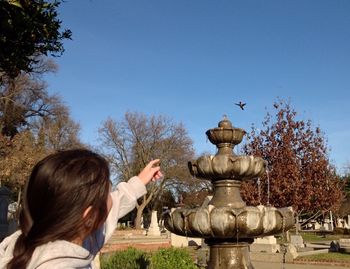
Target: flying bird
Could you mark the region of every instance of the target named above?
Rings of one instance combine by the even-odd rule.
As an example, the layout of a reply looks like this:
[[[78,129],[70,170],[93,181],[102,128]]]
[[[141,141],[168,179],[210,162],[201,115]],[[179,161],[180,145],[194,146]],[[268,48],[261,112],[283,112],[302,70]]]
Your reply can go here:
[[[239,106],[242,110],[244,110],[244,106],[247,104],[240,101],[239,103],[235,103],[235,105]]]

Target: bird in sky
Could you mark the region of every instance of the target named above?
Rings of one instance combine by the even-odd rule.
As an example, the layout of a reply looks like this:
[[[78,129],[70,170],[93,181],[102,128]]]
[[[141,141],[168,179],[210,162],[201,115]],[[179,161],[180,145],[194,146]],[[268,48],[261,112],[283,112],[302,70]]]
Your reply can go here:
[[[239,106],[242,110],[244,110],[244,106],[247,104],[240,101],[239,103],[235,103],[235,105]]]

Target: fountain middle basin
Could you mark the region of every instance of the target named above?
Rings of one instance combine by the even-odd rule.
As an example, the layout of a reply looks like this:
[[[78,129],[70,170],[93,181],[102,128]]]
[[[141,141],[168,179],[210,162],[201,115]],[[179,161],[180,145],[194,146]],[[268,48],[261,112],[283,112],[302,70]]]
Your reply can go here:
[[[191,174],[195,175],[200,178],[205,178],[214,181],[233,177],[237,180],[242,179],[252,179],[261,176],[265,171],[265,162],[262,158],[251,156],[236,156],[225,154],[219,154],[214,156],[209,155],[205,155],[200,157],[195,161],[189,162],[189,169]]]

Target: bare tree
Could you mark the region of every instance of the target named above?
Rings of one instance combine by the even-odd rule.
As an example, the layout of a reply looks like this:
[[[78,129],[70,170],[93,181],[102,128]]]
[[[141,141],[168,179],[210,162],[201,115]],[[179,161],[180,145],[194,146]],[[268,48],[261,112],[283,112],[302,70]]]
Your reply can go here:
[[[99,135],[101,142],[101,152],[110,161],[112,170],[116,181],[126,181],[131,177],[138,174],[143,167],[151,160],[157,158],[161,159],[161,168],[164,173],[164,177],[161,181],[153,183],[147,185],[148,191],[146,195],[140,199],[137,205],[137,215],[135,221],[136,228],[141,228],[141,217],[146,206],[152,201],[155,206],[157,199],[164,189],[174,188],[180,184],[185,183],[191,178],[187,168],[187,163],[193,156],[192,142],[188,135],[186,130],[183,125],[172,122],[169,118],[162,116],[149,116],[139,113],[128,113],[125,114],[124,119],[118,122],[112,119],[107,119],[99,130]]]
[[[50,61],[40,61],[38,65],[35,73],[29,74],[22,73],[15,78],[2,77],[3,83],[0,87],[0,133],[11,138],[18,133],[21,129],[26,128],[34,121],[38,118],[53,116],[57,115],[61,106],[61,99],[55,95],[49,95],[47,91],[47,85],[42,79],[41,75],[48,72],[52,72],[56,70],[56,66]]]
[[[80,142],[79,135],[80,129],[80,125],[72,120],[70,116],[69,110],[65,105],[61,105],[56,107],[59,111],[53,113],[57,116],[53,116],[40,118],[32,124],[33,126],[32,130],[36,135],[39,141],[44,144],[46,149],[52,151],[62,150],[67,149],[81,147],[86,147]]]

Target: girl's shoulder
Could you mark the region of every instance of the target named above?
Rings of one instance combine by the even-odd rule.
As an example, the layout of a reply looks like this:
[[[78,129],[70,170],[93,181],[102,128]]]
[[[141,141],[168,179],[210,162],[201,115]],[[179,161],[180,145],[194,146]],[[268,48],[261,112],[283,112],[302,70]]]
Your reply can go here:
[[[73,243],[63,240],[57,240],[43,245],[36,248],[28,265],[26,269],[63,269],[86,268],[91,268],[91,263],[93,259],[93,255],[91,255],[89,251],[82,247]],[[13,257],[13,250],[17,239],[22,232],[18,231],[5,238],[0,244],[0,269],[5,269],[7,264]]]
[[[63,240],[57,240],[38,247],[34,251],[32,258],[28,266],[28,269],[49,269],[56,268],[54,269],[67,268],[91,268],[91,263],[93,259],[93,255],[91,255],[89,251],[82,247],[73,243]]]
[[[10,235],[3,240],[0,244],[0,269],[6,268],[6,266],[13,256],[13,250],[17,239],[21,233],[21,231],[16,231],[16,232]]]

